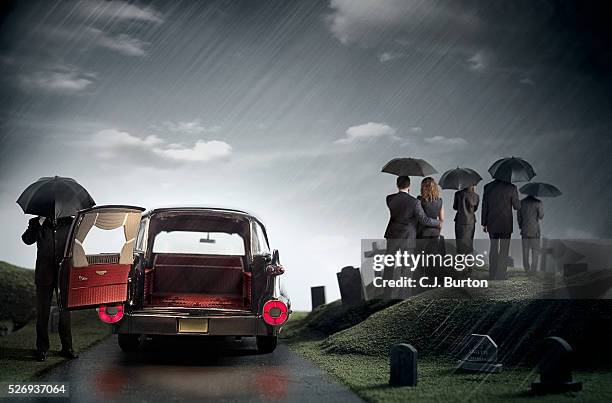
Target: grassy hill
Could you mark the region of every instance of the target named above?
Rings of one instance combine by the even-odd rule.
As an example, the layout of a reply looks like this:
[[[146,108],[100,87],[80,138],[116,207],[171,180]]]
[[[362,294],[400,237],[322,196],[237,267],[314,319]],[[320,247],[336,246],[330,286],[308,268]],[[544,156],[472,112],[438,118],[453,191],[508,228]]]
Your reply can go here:
[[[34,271],[12,265],[6,262],[0,261],[0,322],[13,321],[13,331],[22,327],[31,319],[35,317],[35,294]]]
[[[361,307],[346,308],[338,301],[320,307],[301,320],[289,325],[286,336],[290,339],[320,336],[322,349],[329,353],[367,355],[381,357],[388,357],[390,346],[399,342],[410,343],[417,348],[421,357],[452,357],[464,338],[472,333],[488,334],[498,343],[500,360],[507,365],[531,365],[537,360],[537,344],[545,337],[553,335],[564,337],[576,349],[577,365],[587,367],[609,367],[612,360],[612,351],[609,347],[609,335],[603,330],[612,328],[612,300],[594,300],[534,299],[542,290],[546,278],[530,278],[514,273],[510,279],[502,283],[491,283],[492,287],[486,295],[474,295],[469,298],[460,298],[461,290],[438,289],[423,293],[401,302],[393,304],[387,301],[370,301]],[[596,280],[600,284],[606,276],[598,274]],[[561,290],[569,288],[561,283],[556,289]],[[577,283],[586,283],[583,277]],[[551,296],[559,292],[548,292]]]
[[[372,314],[399,302],[399,300],[375,300],[367,301],[360,305],[356,306],[347,306],[342,304],[340,300],[323,305],[308,313],[298,312],[292,314],[292,320],[283,328],[282,337],[286,339],[298,338],[302,340],[307,339],[320,339],[356,325],[364,320]]]

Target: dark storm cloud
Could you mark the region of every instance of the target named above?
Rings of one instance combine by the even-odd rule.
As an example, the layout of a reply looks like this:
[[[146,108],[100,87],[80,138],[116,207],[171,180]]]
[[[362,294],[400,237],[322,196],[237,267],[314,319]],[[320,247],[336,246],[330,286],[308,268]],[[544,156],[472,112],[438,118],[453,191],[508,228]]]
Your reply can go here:
[[[425,2],[413,0],[385,0],[374,2],[363,0],[330,0],[330,12],[326,18],[330,30],[342,44],[378,48],[380,62],[406,57],[413,52],[420,52],[455,57],[466,62],[467,66],[475,70],[491,69],[519,76],[523,83],[533,83],[530,74],[543,73],[548,69],[555,68],[609,71],[612,66],[612,33],[608,26],[612,13],[610,7],[600,2],[592,1],[577,2],[569,1],[494,1],[480,0],[463,2],[440,0]]]

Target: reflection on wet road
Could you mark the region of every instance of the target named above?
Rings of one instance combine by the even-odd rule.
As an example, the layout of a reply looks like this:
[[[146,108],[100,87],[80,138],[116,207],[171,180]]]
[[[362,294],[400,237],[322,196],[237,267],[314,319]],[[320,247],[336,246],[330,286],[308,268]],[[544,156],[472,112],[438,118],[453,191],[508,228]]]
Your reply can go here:
[[[154,401],[158,402],[190,400],[243,401],[255,402],[262,401],[312,401],[357,402],[362,401],[344,386],[337,383],[319,369],[294,354],[285,345],[280,345],[273,354],[258,355],[253,339],[246,338],[241,341],[190,337],[156,340],[148,342],[144,351],[127,354],[120,351],[114,336],[82,354],[79,358],[49,372],[41,380],[52,382],[66,381],[70,383],[70,393],[72,401]]]

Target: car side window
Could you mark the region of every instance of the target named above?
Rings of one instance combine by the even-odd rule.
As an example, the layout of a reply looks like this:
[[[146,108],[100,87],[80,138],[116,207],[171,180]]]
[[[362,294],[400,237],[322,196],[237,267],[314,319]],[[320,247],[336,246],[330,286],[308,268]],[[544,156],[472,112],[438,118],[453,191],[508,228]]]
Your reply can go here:
[[[148,225],[149,220],[147,218],[146,220],[142,220],[139,227],[137,237],[136,239],[135,250],[140,252],[144,252],[146,248],[146,229]]]
[[[270,253],[270,251],[262,226],[255,222],[252,222],[251,229],[252,227],[252,251],[253,255],[263,254]]]

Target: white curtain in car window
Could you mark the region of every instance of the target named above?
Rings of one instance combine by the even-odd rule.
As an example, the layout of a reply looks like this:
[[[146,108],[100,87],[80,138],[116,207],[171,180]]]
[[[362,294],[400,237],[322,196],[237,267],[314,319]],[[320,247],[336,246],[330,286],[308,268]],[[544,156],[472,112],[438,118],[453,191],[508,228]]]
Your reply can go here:
[[[96,213],[90,213],[83,216],[76,231],[72,254],[73,266],[78,267],[83,267],[88,265],[86,254],[83,248],[82,244],[87,235],[93,226],[96,219]]]
[[[120,252],[119,264],[131,264],[133,260],[133,256],[134,244],[141,216],[140,212],[92,212],[85,215],[81,221],[76,234],[73,249],[73,266],[78,267],[83,267],[88,265],[86,254],[82,246],[82,243],[93,226],[105,230],[111,230],[123,227],[125,242]]]
[[[99,212],[95,221],[95,226],[101,229],[110,230],[118,228],[124,225],[126,217],[129,213],[121,212]]]
[[[126,242],[122,248],[120,255],[119,264],[131,264],[133,260],[133,253],[135,241],[140,221],[141,215],[140,213],[128,213],[125,218],[123,226],[124,228],[124,234]]]

